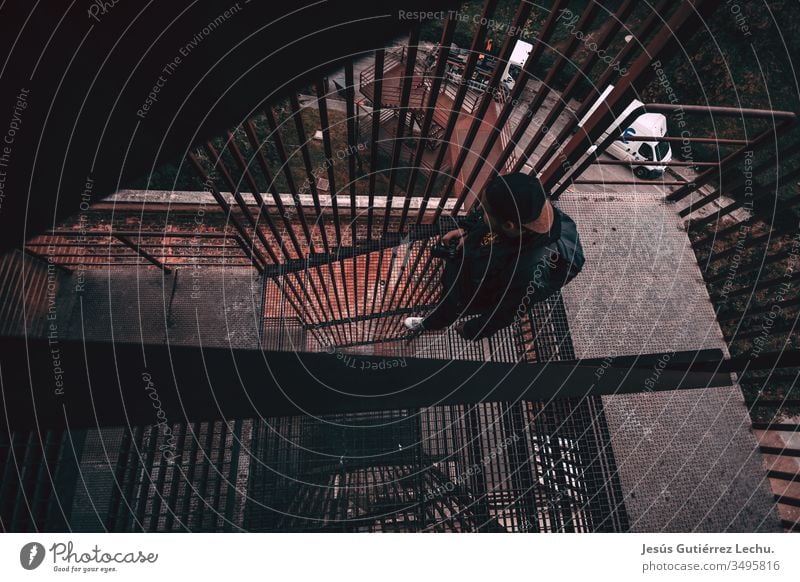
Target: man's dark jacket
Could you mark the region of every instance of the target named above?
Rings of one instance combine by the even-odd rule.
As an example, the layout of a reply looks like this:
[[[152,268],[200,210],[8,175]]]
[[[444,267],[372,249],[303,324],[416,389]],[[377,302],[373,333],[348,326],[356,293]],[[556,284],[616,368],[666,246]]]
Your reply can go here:
[[[492,335],[526,313],[529,306],[545,299],[569,282],[582,269],[584,257],[575,223],[568,215],[554,207],[554,223],[550,232],[545,234],[530,233],[514,238],[492,231],[484,221],[482,209],[477,208],[457,222],[466,232],[463,248],[458,259],[446,261],[443,279],[454,305],[464,313],[480,315],[464,323],[464,334],[471,339],[478,339]]]

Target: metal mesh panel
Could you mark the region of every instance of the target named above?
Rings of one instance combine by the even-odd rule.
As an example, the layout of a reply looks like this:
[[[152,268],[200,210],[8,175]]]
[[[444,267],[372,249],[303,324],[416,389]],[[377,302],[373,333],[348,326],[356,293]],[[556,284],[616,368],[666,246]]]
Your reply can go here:
[[[620,531],[628,527],[599,397],[544,403],[522,402],[437,407],[330,416],[278,418],[255,421],[245,526],[246,530],[283,531]],[[509,362],[573,359],[574,354],[562,299],[558,293],[545,302],[532,306],[525,321],[478,342],[464,341],[452,328],[418,337],[411,343],[390,337],[336,349],[355,358],[361,355]],[[267,292],[264,312],[273,314],[282,310],[280,294]],[[315,340],[313,330],[308,345],[311,351],[322,351],[323,343]],[[384,324],[398,323],[405,315],[386,315]],[[380,327],[373,321],[357,321],[346,325]],[[370,332],[350,331],[356,336],[367,337]],[[267,320],[271,334],[278,328]]]
[[[348,415],[270,419],[257,423],[252,452],[257,461],[252,463],[244,528],[251,531],[619,531],[628,527],[619,489],[612,474],[613,461],[606,450],[607,429],[594,401],[545,404],[524,403],[434,407],[414,411],[404,410]]]

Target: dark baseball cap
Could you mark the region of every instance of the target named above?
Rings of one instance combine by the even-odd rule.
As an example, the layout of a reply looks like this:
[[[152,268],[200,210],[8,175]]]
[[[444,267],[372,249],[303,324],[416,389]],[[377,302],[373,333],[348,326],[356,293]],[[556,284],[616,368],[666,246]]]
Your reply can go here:
[[[505,175],[498,175],[491,179],[485,188],[484,195],[491,209],[492,214],[498,218],[520,224],[526,228],[538,233],[545,233],[550,230],[553,220],[553,209],[548,200],[545,192],[540,181],[534,176],[522,173],[514,173]]]

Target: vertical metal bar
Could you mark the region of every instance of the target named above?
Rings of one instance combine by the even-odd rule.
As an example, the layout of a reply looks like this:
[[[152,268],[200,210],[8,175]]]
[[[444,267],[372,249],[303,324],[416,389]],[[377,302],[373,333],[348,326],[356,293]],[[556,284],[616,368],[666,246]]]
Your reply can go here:
[[[306,182],[300,191],[302,195],[308,190],[311,195],[316,216],[316,221],[315,225],[320,234],[323,245],[324,252],[329,252],[329,247],[326,229],[316,183],[316,178],[307,145],[307,138],[302,117],[302,113],[296,93],[292,92],[289,97],[292,118],[298,138],[298,146],[306,173]],[[312,236],[309,242],[309,249],[311,253],[315,252],[314,245]]]
[[[444,26],[437,56],[435,71],[432,79],[423,121],[420,127],[420,137],[417,144],[409,177],[405,190],[406,194],[398,228],[398,232],[402,232],[406,222],[422,159],[433,121],[433,116],[437,106],[452,41],[456,27],[455,12],[449,11]],[[441,147],[445,147],[444,143]]]
[[[237,185],[224,163],[221,157],[211,143],[207,142],[205,146],[213,162],[215,167],[218,167],[233,194],[236,201],[242,212],[250,224],[259,240],[269,254],[275,264],[279,263],[268,241],[256,222],[243,198]],[[311,288],[320,303],[320,308],[324,310],[315,285],[311,278]],[[233,137],[231,133],[229,137]],[[331,313],[333,309],[331,305]]]
[[[411,292],[406,303],[411,306],[418,306],[427,305],[437,290],[440,277],[441,277],[441,261],[430,273],[422,272],[414,284],[404,289],[404,295],[406,290],[410,288]],[[402,318],[398,318],[394,325],[386,331],[387,338],[394,331],[402,328]],[[424,253],[425,247],[420,250],[420,256]]]
[[[493,103],[500,86],[505,66],[508,62],[515,46],[517,35],[507,35],[489,82],[488,90],[484,92],[480,100],[477,112],[468,131],[455,165],[450,172],[450,178],[440,199],[433,221],[437,220],[458,179],[458,175],[471,151],[471,147],[480,129],[484,122],[483,118]],[[522,30],[533,7],[532,3],[520,2],[512,24],[512,30]],[[478,157],[475,161],[472,173],[476,177],[482,168],[486,157]],[[510,100],[504,108],[506,119],[510,116],[512,109]],[[505,121],[499,118],[494,129],[499,133]],[[452,214],[456,214],[463,201],[459,198]],[[494,144],[490,138],[486,143],[490,145],[489,151]],[[465,184],[463,196],[469,191]],[[544,83],[540,93],[546,89]],[[594,2],[589,5],[594,7]]]
[[[533,70],[543,52],[543,48],[551,36],[558,18],[556,14],[561,11],[561,7],[567,0],[556,0],[546,21],[541,31],[537,36],[536,46],[526,60],[522,70],[517,77],[514,87],[502,110],[495,126],[490,133],[478,159],[483,160],[488,160],[492,149],[500,136],[503,128],[508,121],[526,86],[528,81],[533,75]],[[516,146],[540,105],[536,106],[529,104],[512,138],[494,163],[494,172],[500,172],[508,159],[514,153]],[[451,213],[455,215],[461,207],[481,170],[481,164],[476,162]],[[544,80],[534,100],[539,100],[540,96],[549,92],[550,81]],[[483,188],[482,184],[474,190],[479,193]],[[565,94],[559,103],[568,98]],[[568,47],[569,55],[572,50]],[[631,4],[633,0],[626,0]],[[515,37],[510,37],[508,42]]]
[[[342,237],[338,204],[338,190],[336,184],[334,168],[334,157],[330,132],[330,125],[327,106],[327,96],[321,79],[317,81],[317,97],[323,141],[323,145],[327,162],[327,170],[331,200],[333,212],[336,241],[337,246],[342,247]],[[343,317],[350,316],[350,306],[348,294],[346,273],[343,258],[338,261],[342,281],[345,309]],[[335,279],[332,266],[329,270],[331,279]]]
[[[266,107],[265,111],[275,144],[282,167],[284,176],[291,192],[295,208],[308,245],[309,252],[315,252],[314,243],[297,186],[295,183],[285,146],[281,134],[281,130],[272,108]],[[321,297],[314,281],[313,270],[306,268],[306,278],[317,301],[320,312],[324,314],[325,308]],[[305,154],[303,160],[309,178],[308,182],[316,195],[316,186],[313,182],[313,172],[310,166],[310,158],[306,159],[308,152],[305,143],[301,142],[301,154]],[[298,132],[298,140],[305,137],[301,121],[297,124],[299,112],[292,115],[295,119],[295,127]],[[321,215],[318,196],[313,195],[318,222]],[[330,309],[332,319],[336,319],[330,297],[325,293],[325,298]],[[323,240],[327,249],[327,235],[323,234]],[[294,108],[297,97],[295,95],[292,107]]]
[[[205,148],[211,159],[214,167],[220,171],[242,213],[252,229],[254,234],[273,259],[273,263],[278,263],[277,258],[272,250],[270,245],[263,232],[259,227],[240,191],[239,187],[224,162],[220,154],[216,150],[210,141],[205,143]],[[234,136],[229,131],[228,136],[229,141],[225,147],[229,147],[228,144],[234,140]],[[262,255],[261,259],[266,266],[266,261]]]
[[[481,444],[481,440],[483,433],[479,413],[479,408],[482,404],[469,405],[466,418],[468,442],[466,444],[470,466],[483,466],[482,460],[484,456]],[[486,478],[485,471],[479,471],[472,475],[472,492],[475,497],[473,508],[479,529],[489,521],[489,515]]]
[[[536,504],[536,491],[538,484],[535,467],[535,451],[533,443],[530,437],[530,424],[525,422],[527,402],[521,402],[514,405],[515,414],[512,414],[512,425],[515,432],[521,436],[519,445],[515,440],[514,446],[515,450],[519,450],[520,459],[524,456],[524,461],[520,470],[525,475],[522,480],[525,491],[523,498],[524,513],[527,517],[526,531],[539,532],[540,528]]]
[[[417,245],[417,256],[418,258],[425,246],[426,240],[416,241],[407,247],[406,252],[409,256],[408,258],[404,257],[398,277],[393,287],[391,295],[388,304],[385,309],[388,311],[392,310],[392,305],[394,304],[397,292],[401,286],[405,287],[407,284],[407,273],[413,273],[413,269],[410,271],[407,270],[407,266],[410,261],[410,255],[413,251],[415,245]],[[389,318],[387,318],[379,324],[376,334],[381,338],[387,324],[389,326]],[[381,311],[385,310],[382,304]]]
[[[148,502],[151,492],[151,487],[155,489],[152,479],[152,472],[157,445],[158,433],[158,425],[151,425],[148,437],[147,446],[147,453],[141,469],[141,480],[136,501],[136,513],[137,529],[145,531],[144,520]],[[153,491],[153,497],[158,495],[158,491]]]
[[[597,42],[597,50],[590,51],[588,56],[574,76],[573,76],[545,119],[543,127],[551,127],[564,109],[577,88],[580,80],[587,77],[598,61],[600,53],[609,48],[614,38],[638,4],[635,0],[625,0],[611,17],[609,26],[601,32],[601,35]],[[661,0],[659,5],[655,8],[650,16],[664,13],[670,0]],[[538,146],[545,134],[538,131],[534,138],[536,142],[534,149]],[[614,69],[609,66],[603,71],[603,77],[610,76]],[[595,86],[602,88],[603,84],[599,83]],[[545,163],[541,157],[537,162]]]
[[[416,225],[422,224],[429,200],[456,125],[462,113],[461,109],[467,94],[468,87],[466,80],[470,78],[476,66],[478,57],[483,46],[488,24],[498,4],[498,0],[486,0],[483,9],[479,26],[473,38],[462,76],[463,81],[460,85],[455,98],[445,131],[441,139],[442,145],[435,161],[423,192],[421,204],[417,214]],[[437,221],[445,202],[440,199],[439,205],[435,214],[434,223]],[[427,272],[432,260],[430,254],[423,268],[423,273]],[[416,272],[417,263],[415,262],[411,272]]]
[[[468,90],[467,80],[471,77],[484,44],[488,24],[500,0],[486,0],[481,16],[480,24],[473,38],[462,76],[462,81],[456,94],[447,126],[441,140],[442,144],[423,192],[423,198],[417,215],[416,224],[422,223],[429,199],[446,153],[448,149],[448,145],[458,120],[462,113],[461,109]],[[440,201],[440,207],[444,204]],[[439,212],[434,216],[438,217]],[[436,223],[436,218],[432,221]]]
[[[163,453],[159,455],[158,464],[158,477],[154,486],[155,489],[152,502],[152,509],[149,516],[147,531],[154,532],[159,531],[160,516],[164,493],[164,485],[166,481],[166,475],[168,468],[168,464]],[[167,513],[171,512],[171,508],[167,507]]]
[[[234,517],[234,513],[238,486],[237,482],[239,463],[241,451],[242,425],[243,421],[240,419],[235,419],[234,424],[231,452],[231,457],[228,474],[225,508],[225,519],[223,523],[223,531],[231,531]]]
[[[198,494],[200,498],[195,518],[195,526],[193,531],[203,531],[203,525],[209,489],[208,484],[209,473],[212,462],[212,452],[213,440],[216,421],[210,421],[206,423],[207,427],[204,445],[201,450],[203,458]]]
[[[407,303],[412,305],[413,301],[414,292],[419,285],[425,272],[418,275],[418,266],[422,257],[426,255],[426,251],[428,242],[423,240],[420,245],[411,267],[408,271],[408,275],[405,278],[404,286],[396,305],[399,309]],[[393,331],[396,326],[387,329],[387,334]],[[428,253],[426,266],[431,259]],[[408,280],[409,276],[412,280],[410,283]]]
[[[544,168],[540,179],[546,191],[552,190],[557,181],[569,171],[572,166],[580,157],[600,136],[614,119],[631,100],[635,95],[636,89],[641,87],[655,75],[655,71],[649,66],[651,62],[671,55],[687,37],[694,33],[718,4],[718,0],[697,0],[693,3],[685,3],[680,5],[666,26],[662,26],[645,50],[630,67],[629,74],[618,83],[605,100],[604,107],[599,107],[587,122],[583,130],[568,142],[559,157]]]
[[[266,262],[260,253],[242,225],[233,214],[231,207],[222,195],[203,167],[200,161],[195,154],[190,152],[188,158],[213,196],[225,214],[229,217],[231,222],[241,237],[246,243],[249,257],[259,273],[263,272]]]
[[[409,285],[408,279],[414,272],[414,267],[410,270],[406,268],[411,259],[404,259],[404,263],[401,267],[401,271],[397,281],[394,287],[386,310],[392,310],[392,305],[402,306],[402,293],[397,303],[394,302],[398,291],[402,287],[404,292]],[[387,333],[392,331],[394,326],[391,318],[387,317],[382,322],[376,332],[379,337],[388,337]],[[418,241],[417,250],[414,263],[416,265],[426,245],[426,240]],[[406,252],[411,254],[414,249],[413,243]]]
[[[268,189],[272,197],[294,249],[298,258],[302,258],[303,253],[287,211],[275,184],[275,179],[272,175],[264,151],[264,143],[259,140],[253,120],[247,120],[244,127],[252,151],[253,151],[260,169],[268,185]],[[283,172],[289,186],[293,200],[299,200],[294,184],[290,168],[287,164],[283,164]],[[276,237],[280,244],[285,256],[288,256],[285,242],[282,237]]]
[[[267,140],[271,137],[274,141],[275,145],[283,171],[292,195],[296,211],[309,248],[313,253],[313,241],[298,191],[295,184],[286,150],[283,142],[280,127],[277,122],[274,112],[271,107],[266,107],[264,110],[271,133],[267,136]]]
[[[436,67],[428,96],[428,104],[420,130],[420,138],[418,142],[406,189],[406,195],[397,232],[402,232],[407,218],[415,185],[426,143],[433,121],[433,115],[438,103],[439,95],[447,64],[447,59],[450,53],[450,46],[455,32],[456,22],[454,12],[449,12],[444,27],[437,57]],[[387,309],[390,310],[401,284],[405,285],[408,260],[404,260],[400,269],[400,273],[393,287]],[[422,253],[420,248],[410,272],[413,273],[419,263],[419,259]],[[381,334],[388,323],[388,319],[379,325],[377,333]],[[389,294],[387,289],[384,298]],[[441,146],[443,152],[446,145]],[[424,247],[425,242],[419,246]],[[407,252],[411,252],[411,246]],[[383,302],[380,309],[383,310]]]
[[[546,97],[550,92],[554,81],[566,63],[570,62],[570,58],[578,46],[579,42],[577,35],[571,35],[570,41],[564,53],[559,56],[554,64],[550,68],[535,98],[529,105],[526,115],[526,125],[530,124],[533,115],[542,105]],[[544,134],[540,131],[535,134],[514,166],[511,172],[519,172],[531,156],[534,150],[539,144]],[[587,5],[576,26],[579,31],[585,29],[594,19],[599,7],[597,3],[592,2]],[[512,143],[518,143],[512,138]],[[548,127],[544,124],[543,128]]]
[[[566,492],[567,488],[565,481],[565,470],[566,461],[565,454],[562,450],[558,433],[558,429],[555,430],[556,434],[550,436],[550,445],[552,452],[552,481],[558,489],[559,492]],[[562,494],[558,496],[558,521],[560,524],[559,532],[574,532],[575,529],[570,508],[569,495]]]
[[[324,216],[320,203],[319,194],[316,185],[316,179],[307,143],[307,138],[302,117],[302,112],[296,95],[293,91],[290,96],[290,104],[301,153],[307,177],[307,183],[310,189],[317,218],[315,226],[320,233],[325,253],[330,253],[330,248]],[[324,293],[334,319],[337,319],[322,273],[321,266],[314,269],[308,269],[309,274],[317,273]],[[338,288],[330,261],[328,261],[327,265],[338,311],[340,317],[343,312],[339,296]],[[338,207],[335,201],[335,194],[331,190],[331,198],[336,212],[334,216],[337,239],[340,239],[340,234],[338,220]],[[332,151],[329,155],[330,146],[329,135],[326,149],[325,147],[326,158],[330,160],[329,169],[329,175],[332,179]],[[334,188],[336,182],[332,182],[329,187]],[[322,109],[320,109],[320,117],[322,114]]]
[[[407,59],[402,82],[401,96],[392,154],[382,232],[383,237],[386,236],[391,215],[393,191],[397,176],[397,169],[403,144],[406,121],[409,116],[409,101],[412,87],[415,82],[414,72],[418,48],[420,28],[418,24],[413,26],[409,34]],[[391,253],[386,282],[382,289],[380,305],[377,312],[382,312],[388,293],[388,285],[394,265],[398,247],[394,247]],[[378,263],[371,312],[375,313],[375,305],[377,297],[377,283],[380,278],[384,254],[383,248],[378,255]],[[374,325],[379,321],[373,320],[367,323],[371,335]]]
[[[385,54],[384,49],[377,49],[375,55],[372,109],[371,143],[371,154],[368,199],[367,232],[367,242],[372,241],[372,230],[374,206],[374,201],[377,173],[379,169],[379,150],[378,143],[380,127],[380,117],[382,106],[382,85],[384,72]],[[367,291],[369,284],[370,253],[366,253],[365,262],[364,298],[363,311],[367,314]]]
[[[124,531],[126,522],[122,508],[123,502],[127,509],[127,516],[133,511],[130,505],[131,475],[135,473],[135,464],[131,462],[131,448],[133,441],[133,427],[123,427],[120,449],[117,457],[114,480],[115,487],[111,491],[109,506],[104,523],[109,532]]]
[[[214,466],[214,489],[210,509],[209,529],[205,531],[218,531],[217,520],[221,517],[220,513],[220,503],[222,482],[224,479],[224,458],[227,447],[228,424],[226,420],[221,420],[220,425],[219,443],[216,452],[216,463]]]
[[[350,220],[351,246],[355,246],[357,239],[357,228],[356,224],[357,212],[356,167],[356,155],[358,155],[356,124],[354,75],[352,60],[348,60],[345,67],[346,101],[348,153],[348,168],[350,203]],[[352,257],[352,276],[354,317],[358,317],[358,286],[357,257]],[[355,338],[350,337],[351,341]]]
[[[567,119],[567,121],[551,144],[536,162],[534,168],[537,173],[541,170],[573,131],[579,122],[585,115],[608,83],[615,72],[613,68],[609,67],[604,72],[596,83],[592,83],[590,92],[579,105],[575,114]],[[674,4],[674,0],[660,0],[637,30],[637,38],[642,40],[648,37],[657,26],[663,24],[663,19],[671,4]],[[614,60],[619,63],[625,63],[640,41],[636,42],[631,41],[625,44]]]
[[[80,462],[87,434],[87,430],[73,430],[60,432],[59,454],[55,463],[53,493],[50,498],[47,522],[44,531],[66,531],[70,529],[72,509],[79,472]]]
[[[197,463],[196,462],[199,444],[200,432],[202,425],[198,422],[193,422],[190,430],[188,424],[187,427],[191,432],[192,437],[190,447],[187,472],[184,483],[182,499],[182,507],[180,513],[182,525],[186,531],[190,531],[190,514],[189,516],[191,498],[195,495],[195,476]]]
[[[571,165],[568,160],[564,162],[564,167],[565,173],[569,173],[569,180],[564,179],[558,186],[548,187],[551,199],[556,200],[564,192],[575,177],[581,176],[586,169],[598,158],[599,154],[607,150],[609,146],[617,137],[614,132],[608,132],[598,146],[590,153],[587,147],[587,153],[576,167]],[[636,107],[627,114],[618,125],[625,127],[636,118],[647,111],[644,104]]]
[[[245,125],[245,132],[260,168],[268,184],[268,188],[282,219],[298,259],[303,257],[303,253],[289,216],[278,192],[265,155],[263,144],[259,139],[253,122],[249,119]],[[298,275],[293,275],[308,302],[301,301],[302,308],[300,312],[293,304],[293,308],[298,314],[301,321],[314,322],[311,310],[313,303],[310,298],[303,282]],[[284,174],[298,212],[302,215],[303,211],[299,203],[299,198],[288,162],[284,162],[282,166]],[[281,160],[286,157],[277,127],[272,125],[272,135],[276,136],[276,142]],[[273,236],[280,241],[282,254],[286,259],[290,257],[282,236],[276,235],[274,230]],[[285,282],[297,294],[287,277],[281,277]],[[284,293],[281,283],[276,279],[279,289]],[[314,313],[319,321],[323,321],[319,313]],[[321,305],[321,300],[313,287],[315,295]],[[272,111],[267,107],[266,111],[268,118]]]
[[[345,66],[346,102],[348,154],[348,168],[350,203],[350,217],[351,245],[355,245],[357,235],[356,228],[356,218],[357,214],[356,209],[357,204],[356,199],[357,194],[356,185],[356,156],[358,151],[356,129],[355,93],[353,63],[352,60],[348,60]]]
[[[170,482],[170,492],[169,499],[167,503],[168,507],[164,528],[164,531],[168,532],[172,531],[176,514],[178,510],[177,505],[179,486],[184,477],[182,470],[183,460],[178,461],[183,457],[186,441],[186,437],[188,429],[188,424],[180,424],[180,432],[176,448],[176,453],[173,457],[172,471]]]
[[[263,216],[266,223],[275,240],[279,242],[282,255],[286,260],[291,257],[274,222],[270,216],[269,211],[260,192],[257,184],[239,148],[233,133],[228,132],[228,146],[240,171],[245,178],[260,209],[258,218]],[[305,320],[311,300],[300,279],[296,277],[299,286],[306,300],[301,299],[299,294],[290,280],[286,280],[287,285],[299,303],[303,307],[298,307],[285,292],[282,286],[278,286],[292,307],[301,319]],[[280,260],[269,244],[264,246],[274,264],[279,264]],[[254,129],[249,122],[245,129],[249,139],[252,130],[253,140],[251,144],[258,144]],[[253,145],[253,152],[258,151],[263,159],[263,153],[258,145]],[[265,176],[269,180],[269,170],[267,166]],[[297,244],[297,238],[292,235],[292,240]],[[299,256],[300,252],[298,244],[297,248]],[[266,160],[262,161],[266,167]],[[282,209],[282,204],[277,208]],[[310,316],[307,320],[312,320]]]
[[[408,41],[408,50],[406,64],[402,81],[402,86],[400,104],[397,111],[398,117],[395,134],[390,169],[384,222],[382,232],[385,237],[388,226],[388,218],[391,214],[392,206],[393,192],[397,177],[397,167],[399,163],[401,151],[403,147],[403,141],[406,123],[411,113],[409,106],[409,102],[412,87],[415,82],[415,69],[420,33],[420,24],[416,23],[410,30]],[[413,115],[410,122],[413,128]]]
[[[564,53],[560,55],[548,72],[539,91],[530,106],[530,111],[537,111],[544,102],[545,98],[551,91],[552,84],[565,65],[569,62],[580,42],[577,35],[573,34]],[[520,171],[542,140],[544,133],[540,131],[536,132],[524,150],[523,154],[517,161],[512,170],[514,172]],[[576,26],[579,31],[585,30],[595,18],[599,7],[597,3],[592,2],[586,8]],[[562,97],[558,101],[565,105],[567,97]],[[542,127],[550,128],[546,121]],[[593,55],[597,56],[597,51],[593,51]],[[622,8],[631,7],[623,4]],[[578,79],[576,74],[573,80]]]
[[[305,300],[301,299],[298,292],[292,282],[288,277],[282,277],[283,280],[298,301],[301,307],[297,306],[286,293],[281,284],[278,284],[278,288],[284,296],[289,302],[293,309],[303,321],[309,321],[313,322],[313,317],[308,308],[313,304],[303,283],[297,274],[293,272],[293,276],[304,296]],[[247,178],[250,185],[254,192],[258,191],[255,181],[248,171],[246,164],[234,141],[232,141],[232,151],[236,160],[241,170]],[[273,236],[277,240],[281,240],[281,235],[278,233],[277,228],[274,224],[264,206],[262,206],[267,223]],[[289,260],[290,256],[284,244],[281,241],[280,250],[285,258]],[[280,262],[270,247],[267,248],[274,263]],[[257,197],[258,202],[260,198],[260,193]],[[263,205],[263,198],[259,202]],[[296,237],[292,239],[296,244]]]
[[[120,507],[116,519],[117,526],[116,531],[128,531],[132,529],[130,525],[135,515],[134,507],[136,506],[136,501],[134,498],[134,493],[139,481],[139,474],[142,470],[141,449],[143,445],[144,432],[143,427],[137,426],[132,429],[132,445],[135,452],[135,457],[122,469],[125,471],[123,479],[124,489],[122,496],[125,507]]]
[[[337,246],[342,246],[342,240],[340,223],[335,175],[333,163],[334,159],[331,140],[329,119],[327,107],[327,96],[325,92],[323,80],[318,79],[316,86],[317,98],[323,142],[323,146],[327,163],[327,174],[329,182],[329,189],[331,201],[331,206],[333,211],[334,225]]]

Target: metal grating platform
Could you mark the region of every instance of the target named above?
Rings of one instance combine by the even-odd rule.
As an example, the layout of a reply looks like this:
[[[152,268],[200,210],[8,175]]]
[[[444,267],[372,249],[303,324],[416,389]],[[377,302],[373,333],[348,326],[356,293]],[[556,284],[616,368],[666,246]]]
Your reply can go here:
[[[607,457],[603,453],[604,423],[590,400],[544,405],[530,403],[437,407],[416,411],[401,410],[361,415],[268,419],[258,425],[252,452],[261,461],[253,469],[253,501],[245,518],[246,529],[254,531],[624,531],[627,525],[618,487],[607,472]],[[586,433],[587,425],[597,428]]]
[[[579,401],[496,403],[468,407],[453,406],[312,418],[272,419],[261,428],[261,443],[252,447],[267,456],[254,487],[265,492],[246,519],[247,530],[295,531],[623,531],[628,523],[617,480],[609,469],[614,467],[600,398],[592,397]],[[298,334],[299,320],[285,328],[278,317],[265,317],[265,342],[276,349],[326,351],[345,365],[357,365],[360,356],[377,355],[400,362],[406,357],[508,362],[561,360],[575,358],[562,297],[558,294],[529,310],[525,320],[477,343],[464,340],[451,328],[421,335],[410,343],[390,338],[342,347],[321,343],[312,332]],[[368,337],[374,329],[389,329],[406,315],[402,314],[349,324],[368,328],[348,331],[349,336]],[[273,315],[287,312],[288,306],[274,284],[266,283],[264,312]],[[506,434],[517,436],[511,449],[501,445]],[[480,474],[467,476],[471,468],[480,467]],[[498,457],[482,464],[494,452]]]
[[[602,398],[632,531],[781,531],[757,442],[749,430],[750,421],[741,390],[732,377],[731,387],[607,396]],[[576,221],[584,243],[586,262],[583,273],[562,291],[577,357],[598,357],[715,348],[728,352],[699,268],[674,204],[667,203],[659,196],[634,192],[618,194],[566,193],[556,204]]]
[[[47,459],[28,453],[26,435],[15,437],[20,459],[31,464],[28,475],[42,474],[42,462],[58,462],[74,485],[72,509],[76,527],[95,529],[174,531],[250,530],[535,531],[773,530],[778,526],[761,480],[760,460],[737,386],[729,388],[594,398],[577,401],[498,403],[315,418],[246,419],[227,423],[172,424],[179,462],[170,466],[158,453],[164,436],[150,427],[83,432],[78,470],[64,434],[50,437],[60,444]],[[370,354],[400,359],[409,356],[486,361],[531,361],[724,346],[689,247],[672,208],[650,196],[566,195],[559,204],[577,221],[588,257],[585,271],[558,296],[535,308],[524,324],[472,345],[453,333],[430,334],[410,346],[395,340],[341,348],[342,358]],[[244,271],[188,268],[167,276],[155,269],[92,271],[79,294],[70,280],[63,281],[58,318],[63,337],[139,342],[142,338],[161,343],[306,351],[330,350],[285,307],[275,285]],[[442,487],[447,494],[421,502],[426,492]],[[516,434],[515,448],[496,449],[499,443]],[[699,321],[700,336],[690,334],[692,317]],[[657,236],[643,236],[653,224],[660,225]],[[479,460],[497,452],[485,465]]]
[[[52,500],[43,511],[43,523],[85,531],[229,531],[621,531],[628,525],[619,483],[608,469],[614,466],[600,399],[589,398],[578,401],[497,403],[335,416],[277,418],[184,424],[170,416],[171,443],[161,426],[114,428],[53,434],[54,447],[46,460],[36,453],[29,435],[15,435],[14,449],[26,475],[43,475],[47,466],[61,474],[64,515]],[[66,322],[62,337],[136,342],[140,340],[210,346],[254,347],[260,340],[264,349],[320,349],[310,330],[270,302],[270,286],[246,271],[235,274],[220,269],[180,270],[169,276],[153,269],[89,271],[79,294],[68,279],[64,287],[76,295],[60,303],[59,320]],[[366,352],[399,359],[408,355],[513,362],[522,358],[520,329],[510,328],[493,338],[474,343],[462,341],[453,330],[427,337],[421,345],[387,342],[347,349],[352,358]],[[561,297],[555,297],[532,313],[529,322],[537,337],[527,357],[560,359],[572,351]],[[20,515],[15,529],[32,528],[34,524]],[[18,487],[8,498],[24,498],[26,489]],[[259,324],[253,314],[273,313]],[[175,463],[162,456],[169,449]]]

